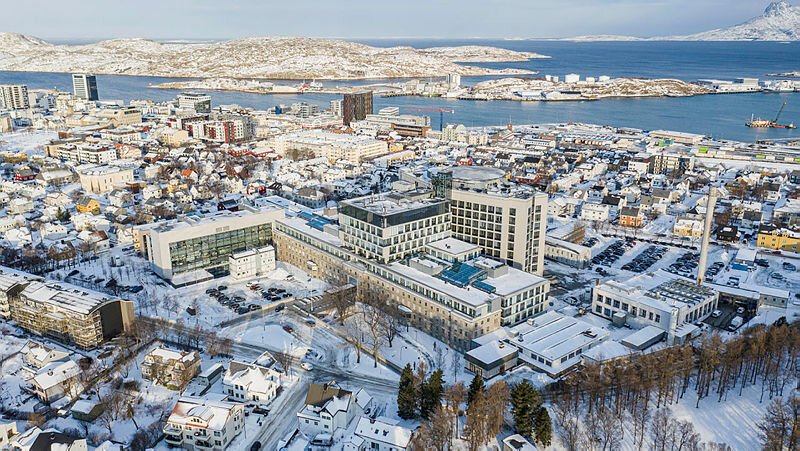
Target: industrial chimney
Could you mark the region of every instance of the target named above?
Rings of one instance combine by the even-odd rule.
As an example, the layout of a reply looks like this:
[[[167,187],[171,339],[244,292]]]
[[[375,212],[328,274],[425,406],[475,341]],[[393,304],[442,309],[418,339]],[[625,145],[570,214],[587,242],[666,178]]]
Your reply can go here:
[[[709,193],[707,197],[706,209],[700,255],[697,276],[697,284],[702,285],[704,281],[707,264],[708,253],[708,249],[715,207],[718,195],[719,195],[716,188],[712,186],[709,189]]]

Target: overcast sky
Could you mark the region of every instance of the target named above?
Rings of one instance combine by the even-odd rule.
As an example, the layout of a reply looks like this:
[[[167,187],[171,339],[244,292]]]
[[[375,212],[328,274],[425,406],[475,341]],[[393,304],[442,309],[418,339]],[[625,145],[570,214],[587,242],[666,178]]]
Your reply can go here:
[[[123,37],[142,37],[156,39],[213,39],[271,35],[358,38],[389,37],[491,38],[496,37],[562,37],[591,34],[619,34],[641,36],[687,34],[738,23],[760,14],[769,2],[758,0],[347,0],[301,0],[287,1],[257,0],[9,0],[4,7],[3,31],[12,31],[52,39],[99,39]]]

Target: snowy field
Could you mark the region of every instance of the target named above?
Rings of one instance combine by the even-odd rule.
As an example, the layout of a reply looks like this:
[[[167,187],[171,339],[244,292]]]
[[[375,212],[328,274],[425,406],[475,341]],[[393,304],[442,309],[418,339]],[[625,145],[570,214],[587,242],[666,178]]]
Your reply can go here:
[[[29,156],[40,155],[44,155],[44,151],[43,146],[58,136],[56,132],[42,131],[38,130],[36,131],[21,131],[9,133],[0,133],[0,151],[21,152],[27,153]]]

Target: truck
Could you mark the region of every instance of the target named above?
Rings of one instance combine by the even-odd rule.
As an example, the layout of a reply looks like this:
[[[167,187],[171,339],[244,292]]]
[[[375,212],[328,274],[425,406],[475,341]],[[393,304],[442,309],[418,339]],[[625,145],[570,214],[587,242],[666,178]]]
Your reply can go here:
[[[741,316],[738,316],[734,317],[730,324],[728,328],[730,331],[734,331],[738,329],[743,323],[743,319]]]

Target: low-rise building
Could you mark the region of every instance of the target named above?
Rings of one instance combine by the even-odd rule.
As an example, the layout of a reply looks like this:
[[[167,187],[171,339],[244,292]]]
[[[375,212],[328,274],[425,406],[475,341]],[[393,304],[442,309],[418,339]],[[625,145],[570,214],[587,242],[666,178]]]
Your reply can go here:
[[[240,280],[255,277],[262,276],[276,269],[275,250],[272,245],[264,247],[236,253],[232,254],[229,258],[229,271],[232,278]]]
[[[669,341],[682,338],[693,332],[696,327],[693,323],[704,320],[717,308],[718,292],[706,286],[702,286],[664,271],[659,271],[640,275],[625,281],[606,281],[593,289],[592,312],[597,315],[608,319],[619,325],[628,324],[638,327],[653,326],[661,328],[667,332]]]
[[[306,395],[305,406],[297,415],[301,431],[312,438],[320,434],[326,434],[335,439],[341,438],[353,419],[359,417],[372,408],[373,398],[363,389],[352,392],[333,385],[310,384]]]
[[[763,225],[758,228],[757,242],[757,246],[762,248],[787,251],[792,252],[800,252],[800,229],[793,227],[781,228],[770,225]]]
[[[592,256],[592,251],[589,247],[552,237],[547,236],[545,240],[545,258],[555,261],[580,269],[587,267],[591,264]]]
[[[223,377],[223,392],[233,401],[250,403],[267,404],[276,397],[281,386],[281,374],[275,370],[260,365],[247,363],[234,360],[230,364]]]
[[[170,446],[181,447],[190,451],[224,451],[230,444],[244,429],[244,404],[192,397],[182,397],[176,404],[167,420],[163,430],[165,442]]]
[[[145,356],[141,366],[141,372],[143,378],[172,389],[179,390],[183,388],[196,376],[200,369],[201,359],[199,353],[194,351],[190,352],[184,351],[175,351],[160,346],[150,352]]]
[[[413,435],[413,431],[405,427],[399,425],[398,422],[384,417],[380,417],[375,419],[367,417],[361,417],[356,426],[354,433],[354,438],[360,439],[358,450],[383,451],[406,451],[411,449],[410,446]]]
[[[81,371],[76,362],[71,360],[53,362],[40,369],[37,373],[30,381],[37,397],[44,403],[49,404],[65,396],[73,397],[81,392],[82,388],[78,379]]]
[[[10,449],[14,451],[38,451],[49,450],[72,451],[88,451],[87,438],[81,438],[69,435],[52,428],[43,430],[35,426],[14,437],[10,442]]]

